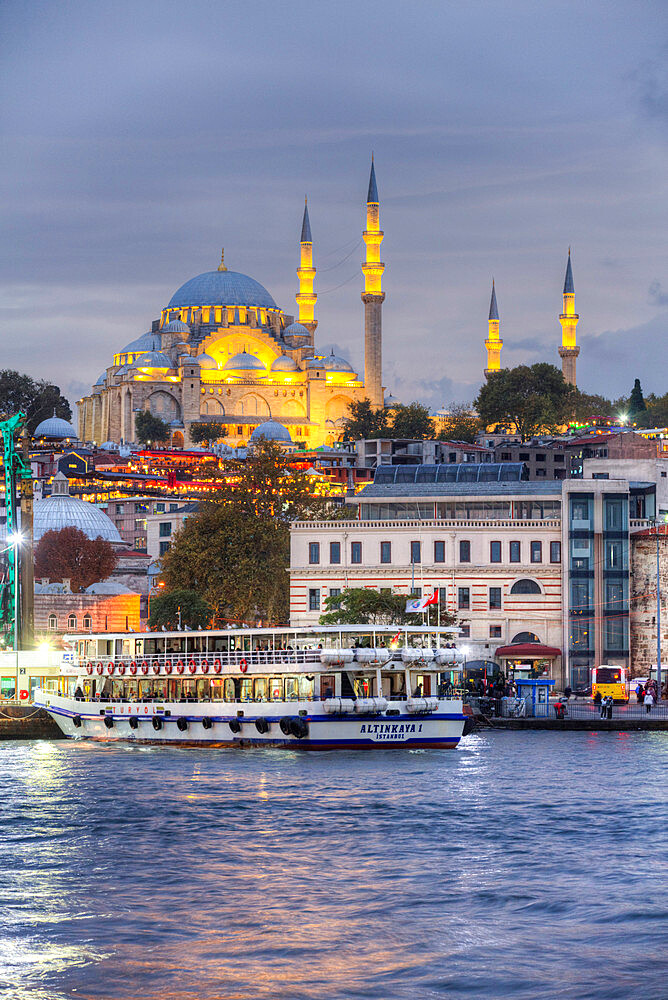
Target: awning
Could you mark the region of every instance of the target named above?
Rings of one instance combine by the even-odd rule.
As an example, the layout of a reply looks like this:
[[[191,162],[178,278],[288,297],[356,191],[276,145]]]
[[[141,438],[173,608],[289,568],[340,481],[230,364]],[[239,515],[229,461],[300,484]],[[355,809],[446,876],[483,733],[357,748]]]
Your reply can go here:
[[[502,658],[509,659],[552,659],[561,655],[561,649],[537,643],[519,643],[497,647],[495,656]]]

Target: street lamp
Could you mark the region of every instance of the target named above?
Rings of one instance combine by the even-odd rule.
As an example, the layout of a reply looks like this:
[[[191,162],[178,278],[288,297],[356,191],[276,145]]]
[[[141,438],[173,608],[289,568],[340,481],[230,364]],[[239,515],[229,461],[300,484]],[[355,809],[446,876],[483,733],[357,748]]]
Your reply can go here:
[[[7,546],[1,551],[6,552],[13,548],[13,555],[14,565],[13,569],[14,575],[14,618],[13,641],[13,649],[15,656],[15,687],[14,698],[18,701],[19,677],[19,612],[20,598],[19,575],[19,549],[23,539],[22,533],[15,531],[10,533],[6,536]]]
[[[150,625],[150,603],[153,592],[165,587],[165,583],[162,581],[152,584],[149,590],[148,597],[148,605],[147,609],[148,615],[148,622]]]

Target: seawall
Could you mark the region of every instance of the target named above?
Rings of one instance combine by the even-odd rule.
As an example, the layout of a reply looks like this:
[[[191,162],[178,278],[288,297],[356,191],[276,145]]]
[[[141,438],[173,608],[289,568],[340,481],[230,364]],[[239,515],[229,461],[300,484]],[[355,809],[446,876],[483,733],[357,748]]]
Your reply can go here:
[[[47,712],[32,705],[0,705],[0,740],[31,739],[56,739],[65,738],[55,722]]]

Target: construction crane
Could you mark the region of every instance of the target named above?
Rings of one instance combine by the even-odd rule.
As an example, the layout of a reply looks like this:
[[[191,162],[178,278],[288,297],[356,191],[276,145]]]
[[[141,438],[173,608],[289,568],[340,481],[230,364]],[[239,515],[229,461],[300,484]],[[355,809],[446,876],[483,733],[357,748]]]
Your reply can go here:
[[[0,432],[3,442],[3,456],[5,489],[7,560],[2,579],[0,598],[0,625],[6,644],[16,650],[32,643],[33,620],[33,600],[32,523],[33,500],[32,475],[27,452],[28,436],[24,428],[25,414],[19,413],[0,421]],[[19,530],[17,495],[20,494],[21,520],[21,534]],[[23,454],[17,448],[17,439],[20,435],[23,443]]]

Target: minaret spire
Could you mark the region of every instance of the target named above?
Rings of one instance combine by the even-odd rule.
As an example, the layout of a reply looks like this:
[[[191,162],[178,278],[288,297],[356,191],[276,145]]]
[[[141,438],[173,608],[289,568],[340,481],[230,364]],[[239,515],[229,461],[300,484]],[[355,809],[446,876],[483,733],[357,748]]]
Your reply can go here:
[[[366,246],[366,259],[362,266],[364,277],[364,291],[361,296],[365,306],[365,387],[367,396],[377,408],[383,407],[382,366],[382,306],[385,296],[381,286],[385,266],[380,260],[380,246],[384,237],[379,224],[379,201],[373,154],[372,159],[367,198],[366,228],[362,236]]]
[[[313,264],[312,240],[307,198],[305,198],[305,202],[301,233],[300,265],[297,270],[299,289],[296,298],[298,309],[298,322],[305,326],[309,331],[312,345],[317,322],[314,317],[314,311],[317,295],[314,291],[314,282],[316,270]]]
[[[503,342],[500,338],[499,333],[500,323],[495,288],[494,278],[493,280],[488,320],[488,338],[485,342],[487,353],[487,366],[485,370],[485,376],[488,377],[490,373],[500,370],[500,355]]]
[[[559,318],[562,329],[562,343],[559,349],[559,354],[562,360],[562,372],[565,380],[575,386],[576,382],[576,363],[580,350],[576,342],[576,328],[580,317],[575,311],[575,295],[573,275],[571,261],[571,251],[569,246],[563,291],[563,311]]]

